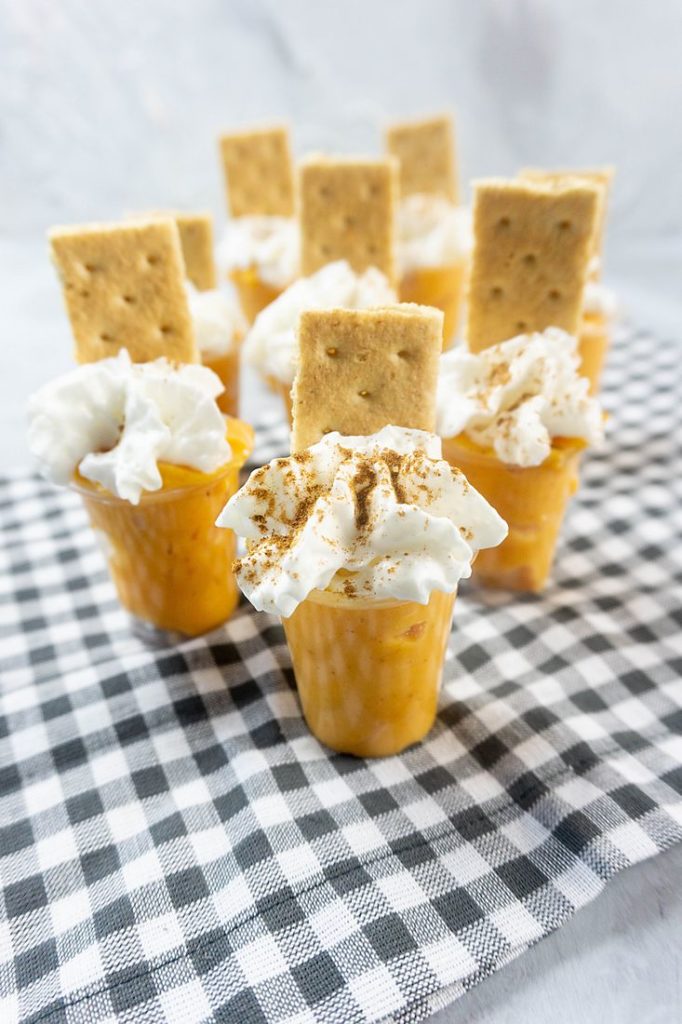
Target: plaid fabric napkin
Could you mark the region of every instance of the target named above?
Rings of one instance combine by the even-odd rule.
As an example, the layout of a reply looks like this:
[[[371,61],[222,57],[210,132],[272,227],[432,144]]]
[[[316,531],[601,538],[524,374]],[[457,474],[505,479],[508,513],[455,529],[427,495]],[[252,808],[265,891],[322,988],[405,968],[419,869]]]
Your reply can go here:
[[[0,1019],[4,1022],[158,1021],[163,1022],[345,1022],[423,1019],[552,931],[598,894],[613,874],[682,838],[682,482],[680,349],[641,332],[624,331],[612,353],[605,399],[613,414],[608,441],[585,460],[583,489],[569,512],[552,587],[541,597],[513,597],[461,587],[437,724],[426,742],[398,757],[372,762],[332,755],[310,736],[300,714],[283,632],[277,621],[243,606],[225,628],[172,649],[151,650],[132,637],[77,499],[26,476],[5,480],[2,487],[0,845],[3,896],[0,926]],[[262,434],[261,459],[283,445],[283,429],[272,426]]]

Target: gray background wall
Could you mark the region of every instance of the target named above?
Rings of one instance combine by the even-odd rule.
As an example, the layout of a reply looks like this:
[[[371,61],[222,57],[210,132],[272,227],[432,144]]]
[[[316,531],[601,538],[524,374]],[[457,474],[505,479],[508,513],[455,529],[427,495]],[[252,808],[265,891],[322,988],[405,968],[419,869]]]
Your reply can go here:
[[[44,232],[52,223],[116,217],[124,211],[169,205],[211,207],[221,220],[225,208],[214,139],[221,128],[275,117],[293,121],[296,150],[373,151],[380,147],[380,125],[388,118],[452,108],[456,112],[463,177],[514,173],[522,163],[577,164],[612,162],[618,167],[608,244],[608,268],[629,303],[650,286],[661,293],[650,314],[675,325],[682,232],[682,132],[679,123],[682,95],[679,49],[682,32],[682,3],[673,0],[348,0],[0,0],[0,268],[6,318],[0,382],[0,468],[24,458],[22,412],[27,392],[69,363],[69,336],[53,274],[45,255]]]

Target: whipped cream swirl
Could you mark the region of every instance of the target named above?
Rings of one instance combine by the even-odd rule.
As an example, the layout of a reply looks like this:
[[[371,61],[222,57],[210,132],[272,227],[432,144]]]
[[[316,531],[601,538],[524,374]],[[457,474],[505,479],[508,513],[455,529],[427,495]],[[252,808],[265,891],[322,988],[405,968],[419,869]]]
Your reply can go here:
[[[218,247],[217,262],[223,271],[254,268],[261,280],[275,288],[284,288],[297,276],[299,260],[299,231],[297,222],[292,218],[272,216],[246,216],[232,219],[228,224],[223,239]]]
[[[224,419],[214,399],[224,390],[219,378],[210,370],[197,364],[176,367],[163,358],[150,363],[133,364],[125,348],[114,357],[82,365],[47,385],[32,396],[29,403],[29,446],[42,475],[57,484],[69,484],[76,473],[135,505],[143,493],[162,488],[159,461],[193,468],[211,474],[232,457]]]
[[[348,437],[333,432],[305,451],[276,460],[252,473],[244,487],[231,498],[216,522],[247,538],[247,554],[236,563],[236,576],[242,590],[257,609],[288,617],[313,590],[328,590],[353,599],[401,599],[426,604],[432,591],[454,592],[460,579],[470,575],[472,558],[478,549],[498,545],[507,534],[507,525],[461,473],[441,458],[441,439],[426,432],[389,426],[370,436]]]
[[[246,329],[244,317],[235,296],[222,289],[199,291],[187,280],[186,287],[189,307],[198,347],[202,357],[208,359],[227,355],[236,348]]]
[[[356,309],[386,306],[397,302],[397,297],[383,273],[375,268],[370,268],[362,274],[356,274],[347,261],[341,260],[328,264],[309,277],[299,279],[260,312],[246,338],[243,350],[244,359],[263,373],[285,384],[293,384],[298,358],[296,327],[299,316],[304,310],[346,308]]]
[[[442,196],[416,193],[403,198],[398,206],[397,229],[397,258],[400,272],[405,273],[415,268],[437,267],[464,261],[469,257],[473,243],[471,213],[468,208],[454,205]]]
[[[474,354],[459,346],[441,355],[438,388],[438,433],[447,439],[463,432],[478,445],[493,449],[501,462],[526,467],[540,465],[550,455],[552,438],[559,437],[580,438],[592,444],[603,437],[603,415],[598,401],[588,395],[589,381],[579,375],[575,338],[556,328],[549,328],[543,332],[518,336]]]

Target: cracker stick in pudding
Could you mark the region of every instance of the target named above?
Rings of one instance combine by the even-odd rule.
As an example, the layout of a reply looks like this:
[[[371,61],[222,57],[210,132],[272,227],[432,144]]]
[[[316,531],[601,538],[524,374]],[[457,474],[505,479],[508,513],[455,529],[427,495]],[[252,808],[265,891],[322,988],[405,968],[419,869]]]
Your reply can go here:
[[[288,128],[284,125],[223,134],[219,141],[228,207],[231,217],[219,248],[219,263],[236,288],[247,323],[252,323],[260,311],[268,305],[294,280],[298,273],[298,229],[294,218],[295,204],[294,179]]]
[[[395,279],[395,218],[398,166],[392,158],[373,160],[367,159],[311,157],[301,163],[299,173],[299,189],[301,244],[301,274],[308,277],[327,264],[339,260],[346,260],[358,275],[371,267],[379,268],[392,285]]]
[[[615,170],[611,165],[598,168],[582,169],[548,170],[532,167],[523,168],[519,173],[518,178],[540,184],[548,184],[555,187],[561,188],[571,181],[593,185],[601,190],[600,206],[596,229],[594,234],[592,255],[595,259],[594,265],[591,269],[590,277],[599,277],[599,263],[602,253],[609,195]]]
[[[75,352],[78,363],[91,362],[114,355],[125,347],[134,362],[147,362],[163,356],[177,363],[198,362],[198,352],[184,284],[184,265],[177,226],[171,218],[137,222],[54,228],[49,235],[52,256],[61,280],[65,301],[75,340]]]
[[[326,433],[337,431],[345,435],[369,435],[387,425],[434,431],[436,411],[435,399],[442,331],[442,312],[410,304],[381,309],[345,310],[311,310],[301,314],[298,331],[300,363],[293,391],[293,422],[292,451],[299,451],[315,443]]]
[[[385,134],[386,150],[400,161],[400,195],[397,224],[397,256],[400,276],[399,293],[401,301],[434,306],[444,311],[444,346],[449,347],[460,325],[466,280],[471,250],[470,212],[461,206],[452,117],[448,115],[421,120],[401,122],[389,126]]]
[[[219,141],[226,187],[228,208],[233,217],[252,216],[270,216],[291,217],[294,212],[294,190],[292,164],[288,130],[284,125],[254,130],[222,134]]]
[[[175,221],[179,234],[187,278],[199,292],[214,290],[217,284],[214,254],[213,231],[213,219],[210,213],[169,212],[166,216],[171,216]]]
[[[237,488],[239,471],[253,445],[253,432],[244,422],[224,416],[217,401],[223,389],[217,375],[199,364],[177,227],[171,218],[117,225],[55,230],[51,235],[52,251],[62,278],[80,365],[34,394],[29,407],[31,449],[45,477],[80,492],[93,527],[104,537],[110,572],[121,602],[145,632],[151,626],[195,636],[223,623],[237,605],[236,583],[231,568],[235,554],[235,536],[214,527],[217,512]]]
[[[213,222],[211,214],[199,212],[157,211],[146,216],[171,217],[178,227],[187,281],[188,300],[201,361],[220,377],[224,390],[217,398],[218,407],[228,415],[237,416],[239,409],[239,381],[241,344],[244,338],[246,325],[238,300],[232,290],[218,287],[213,248]]]
[[[518,182],[479,182],[474,203],[475,242],[469,310],[469,349],[455,349],[442,355],[439,380],[438,430],[443,439],[443,451],[450,464],[459,468],[509,523],[509,536],[494,554],[484,551],[473,572],[486,585],[525,591],[540,591],[547,581],[566,505],[578,486],[578,465],[585,446],[600,441],[603,429],[601,412],[595,400],[588,397],[588,381],[579,375],[575,335],[580,322],[584,289],[599,206],[599,188],[571,181],[562,187]]]
[[[394,222],[397,169],[393,161],[309,159],[302,163],[299,171],[300,217],[303,276],[290,285],[259,313],[247,337],[244,349],[244,359],[260,371],[268,385],[282,396],[289,418],[291,414],[291,388],[298,359],[296,329],[299,313],[309,309],[367,308],[387,306],[398,301],[392,282],[394,267]]]
[[[256,608],[282,616],[303,713],[313,734],[332,749],[365,757],[392,755],[422,738],[433,724],[456,591],[479,550],[501,543],[507,526],[468,481],[441,458],[441,443],[433,432],[437,367],[441,345],[442,313],[433,309],[406,305],[383,309],[308,311],[300,316],[301,361],[295,389],[294,453],[260,467],[228,503],[216,522],[247,538],[245,555],[234,564],[239,584]]]
[[[453,120],[451,116],[445,116],[395,123],[388,127],[385,134],[386,150],[399,161],[399,189],[401,198],[415,194],[441,195],[453,203],[459,202],[459,186],[456,167]]]
[[[575,182],[560,186],[490,178],[476,183],[474,199],[474,245],[469,293],[466,337],[470,351],[475,352],[515,336],[553,326],[577,335],[582,309],[583,295],[600,210],[601,190],[593,184]]]
[[[589,380],[592,393],[597,393],[613,331],[613,324],[617,314],[618,304],[615,294],[601,282],[605,226],[609,193],[614,171],[613,167],[606,166],[601,168],[551,171],[534,168],[525,168],[518,174],[521,179],[537,182],[546,182],[560,188],[570,181],[579,181],[592,184],[600,188],[602,197],[587,281],[583,298],[583,315],[579,333],[580,371]]]

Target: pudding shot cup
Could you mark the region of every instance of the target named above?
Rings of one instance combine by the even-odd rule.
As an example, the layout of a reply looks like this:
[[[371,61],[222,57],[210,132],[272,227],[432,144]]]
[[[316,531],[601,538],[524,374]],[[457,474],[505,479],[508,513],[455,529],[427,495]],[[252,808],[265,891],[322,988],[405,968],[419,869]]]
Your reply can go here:
[[[85,364],[44,386],[29,402],[29,445],[44,477],[78,492],[102,547],[121,604],[133,617],[135,628],[147,638],[163,641],[162,632],[194,636],[221,625],[234,610],[239,597],[232,568],[236,545],[235,535],[214,525],[221,508],[239,486],[239,471],[253,447],[253,431],[245,422],[222,415],[215,401],[222,387],[214,374],[199,364],[176,365],[162,358],[146,363],[133,364],[125,348],[117,356]]]
[[[120,603],[133,617],[138,632],[147,633],[150,628],[194,637],[219,626],[229,618],[238,603],[239,595],[232,568],[236,552],[236,539],[233,532],[216,528],[214,519],[239,486],[239,472],[253,446],[253,436],[250,426],[232,418],[228,422],[227,437],[232,449],[232,458],[213,473],[205,473],[182,466],[159,463],[162,485],[159,490],[144,493],[136,506],[77,474],[72,487],[81,496],[93,528],[98,532]]]
[[[459,468],[476,489],[480,491],[508,524],[510,533],[498,547],[479,552],[473,567],[473,577],[483,585],[526,592],[538,592],[543,589],[550,573],[557,541],[568,501],[578,489],[580,456],[586,445],[581,439],[554,438],[548,457],[539,466],[525,467],[506,464],[500,460],[492,449],[479,447],[462,433],[456,437],[443,440],[443,455],[453,467]]]
[[[246,538],[246,555],[235,564],[238,584],[257,609],[281,616],[304,717],[314,737],[335,751],[367,758],[393,755],[424,738],[434,723],[458,581],[468,575],[477,549],[501,542],[507,527],[481,495],[441,459],[439,438],[427,432],[389,426],[369,436],[348,437],[333,432],[311,447],[256,470],[217,520]]]
[[[508,536],[498,547],[479,552],[472,575],[483,585],[518,591],[540,592],[547,582],[567,504],[579,487],[579,461],[588,444],[601,440],[604,419],[597,401],[588,395],[588,381],[580,375],[575,338],[552,327],[545,332],[519,336],[475,354],[457,350],[442,356],[439,386],[439,431],[442,436],[443,454],[495,508],[509,526]]]
[[[426,737],[434,723],[456,593],[432,592],[427,605],[397,600],[374,601],[314,590],[283,623],[304,717],[314,736],[333,750],[362,757],[379,757],[395,754]]]

